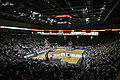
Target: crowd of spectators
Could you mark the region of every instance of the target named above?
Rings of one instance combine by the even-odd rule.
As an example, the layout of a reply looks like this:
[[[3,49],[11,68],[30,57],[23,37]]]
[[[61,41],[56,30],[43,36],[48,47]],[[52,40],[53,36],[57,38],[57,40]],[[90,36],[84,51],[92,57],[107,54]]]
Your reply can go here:
[[[3,33],[0,39],[1,40],[0,45],[1,45],[0,48],[0,79],[3,80],[115,80],[116,77],[120,69],[120,51],[119,53],[120,45],[120,40],[118,39],[111,43],[101,44],[100,44],[93,46],[87,46],[86,51],[86,57],[83,57],[82,62],[78,64],[81,64],[79,65],[75,65],[71,64],[67,65],[63,65],[51,63],[40,60],[24,59],[24,57],[23,56],[31,52],[40,51],[44,49],[44,41],[37,35],[28,34],[24,35],[6,34]]]

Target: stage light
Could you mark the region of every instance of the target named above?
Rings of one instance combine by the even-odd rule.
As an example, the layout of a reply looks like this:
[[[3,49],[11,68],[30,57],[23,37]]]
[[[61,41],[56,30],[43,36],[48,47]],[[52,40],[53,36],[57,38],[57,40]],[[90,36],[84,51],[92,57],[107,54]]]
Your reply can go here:
[[[32,13],[36,15],[40,13],[34,12]]]

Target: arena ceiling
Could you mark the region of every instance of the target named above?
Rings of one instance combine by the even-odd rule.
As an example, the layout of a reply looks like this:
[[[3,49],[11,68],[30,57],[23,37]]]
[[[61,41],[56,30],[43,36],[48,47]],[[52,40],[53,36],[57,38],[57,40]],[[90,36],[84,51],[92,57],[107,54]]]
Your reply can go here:
[[[0,19],[4,19],[21,22],[37,25],[32,28],[52,28],[56,26],[55,22],[56,22],[55,16],[58,15],[70,15],[73,17],[72,20],[72,28],[84,28],[86,29],[93,28],[94,25],[94,28],[104,28],[104,26],[107,26],[107,28],[110,28],[110,25],[112,29],[114,26],[118,26],[120,21],[120,0],[0,0]]]

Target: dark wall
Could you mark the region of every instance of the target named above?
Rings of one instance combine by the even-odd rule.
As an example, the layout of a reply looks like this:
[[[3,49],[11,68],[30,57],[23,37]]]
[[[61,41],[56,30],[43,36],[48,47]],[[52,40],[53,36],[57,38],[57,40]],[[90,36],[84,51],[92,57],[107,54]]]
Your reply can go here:
[[[23,27],[28,27],[29,28],[34,27],[34,25],[25,23],[14,21],[7,20],[1,19],[0,20],[0,25],[4,25],[4,26],[6,25],[10,26]]]

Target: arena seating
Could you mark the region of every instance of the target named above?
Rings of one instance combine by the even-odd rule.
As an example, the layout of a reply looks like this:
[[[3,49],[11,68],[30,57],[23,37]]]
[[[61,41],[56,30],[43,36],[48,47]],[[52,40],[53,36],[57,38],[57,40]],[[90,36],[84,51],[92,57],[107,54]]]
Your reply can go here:
[[[114,80],[117,76],[119,72],[120,68],[120,53],[119,51],[120,47],[120,43],[119,39],[114,40],[112,43],[101,44],[92,46],[86,46],[86,50],[88,51],[88,54],[85,55],[89,57],[82,60],[86,60],[87,64],[86,66],[84,63],[80,63],[80,65],[65,65],[55,64],[48,62],[47,63],[43,60],[33,60],[32,58],[28,59],[24,59],[24,57],[23,56],[30,52],[38,51],[42,51],[44,48],[45,47],[41,45],[42,39],[37,36],[32,35],[28,37],[28,34],[24,35],[22,35],[2,34],[1,38],[0,39],[1,40],[0,45],[1,43],[0,50],[1,51],[0,58],[0,76],[1,80],[43,80],[47,79],[52,80],[62,80],[66,79],[71,80],[69,79],[80,80],[95,80],[93,79],[102,80],[100,79],[107,80]],[[23,46],[25,47],[29,47],[30,49],[31,50],[24,49]],[[39,47],[40,46],[42,47]]]

